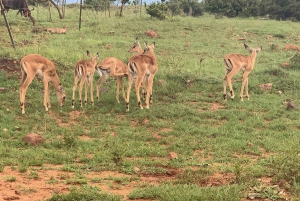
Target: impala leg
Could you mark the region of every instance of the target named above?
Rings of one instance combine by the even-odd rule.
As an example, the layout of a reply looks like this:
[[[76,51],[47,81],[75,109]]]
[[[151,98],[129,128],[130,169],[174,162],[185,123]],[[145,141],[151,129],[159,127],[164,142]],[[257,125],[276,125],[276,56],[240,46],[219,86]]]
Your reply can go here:
[[[136,95],[138,103],[138,106],[141,108],[139,109],[143,109],[143,107],[141,103],[140,96],[140,88],[141,84],[144,79],[145,75],[143,76],[137,77],[137,79],[135,85]]]
[[[123,77],[119,77],[120,81],[120,85],[122,88],[122,95],[124,100],[126,100],[125,89],[124,88]]]
[[[240,93],[240,100],[243,101],[243,94],[245,86],[246,86],[247,87],[246,88],[248,87],[245,85],[247,85],[248,74],[250,74],[248,72],[244,72],[243,76],[242,85]],[[248,90],[249,89],[247,89],[246,90],[246,94]]]
[[[127,90],[126,105],[126,110],[128,113],[129,109],[129,105],[130,93],[133,81],[134,81],[134,75],[133,73],[129,73],[128,76],[128,83]]]
[[[117,66],[117,61],[114,61],[114,64],[112,66],[114,67],[111,67],[110,75],[116,77],[123,76],[127,74],[123,72],[124,73],[118,73],[116,72]]]
[[[50,86],[48,83],[48,88],[47,101],[48,108],[51,108],[50,97]]]
[[[45,108],[45,111],[48,111],[48,102],[47,104],[48,97],[47,97],[49,94],[48,89],[49,91],[49,84],[48,80],[44,79],[44,99],[43,103]]]
[[[85,79],[82,77],[79,84],[79,102],[81,108],[82,106],[82,94],[83,86],[85,82]]]
[[[153,87],[153,79],[152,82],[149,98],[149,103],[152,104],[153,100],[153,95],[152,91]],[[153,78],[154,80],[154,76],[153,74]]]
[[[25,114],[25,98],[27,90],[29,85],[32,81],[33,80],[36,73],[37,72],[33,72],[32,75],[26,74],[21,66],[21,71],[22,77],[21,81],[19,85],[20,97],[20,105],[22,114]]]
[[[247,80],[245,87],[246,89],[246,98],[249,100],[250,97],[248,91],[248,77]]]
[[[223,80],[223,97],[224,101],[227,101],[227,94],[226,90],[227,84],[227,75],[226,75]]]
[[[87,102],[88,88],[89,86],[89,76],[87,76],[84,83],[85,87],[85,98],[84,101],[86,105]]]
[[[20,105],[22,113],[23,114],[25,114],[25,98],[28,87],[31,82],[33,78],[28,78],[28,76],[26,80],[22,85],[20,84],[19,92],[20,90]]]
[[[231,76],[227,75],[227,80],[230,91],[232,101],[233,100],[235,96],[233,89],[232,84]]]
[[[142,92],[143,100],[147,101],[146,100],[147,90],[148,84],[148,80],[149,76],[146,75],[142,83],[141,84]]]
[[[93,91],[93,75],[91,75],[89,80],[90,86],[90,92],[91,100],[91,104],[94,105]]]
[[[109,75],[105,74],[103,74],[97,82],[97,88],[96,86],[97,90],[97,97],[96,97],[99,101],[100,99],[100,94],[101,84],[103,83],[108,79]]]
[[[152,74],[147,78],[148,82],[147,80],[148,84],[147,82],[147,87],[146,102],[145,100],[146,104],[146,109],[149,109],[150,99],[151,99],[150,95],[151,97],[153,83],[154,75]]]
[[[120,85],[122,88],[122,94],[124,99],[126,99],[125,96],[124,85],[123,84],[122,77],[116,77],[117,81],[116,97],[117,102],[120,103],[119,98]]]
[[[73,91],[72,94],[72,106],[70,107],[74,108],[75,95],[78,81],[78,76],[74,76],[74,84],[72,90]]]
[[[25,114],[25,98],[26,94],[29,84],[25,83],[27,84],[24,84],[24,85],[20,87],[19,92],[20,90],[20,103],[22,114]]]

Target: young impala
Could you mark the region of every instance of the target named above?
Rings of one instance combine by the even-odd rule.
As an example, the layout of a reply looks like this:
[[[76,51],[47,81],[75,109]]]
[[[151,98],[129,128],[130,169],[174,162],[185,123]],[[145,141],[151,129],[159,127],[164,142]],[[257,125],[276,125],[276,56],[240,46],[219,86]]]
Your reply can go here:
[[[123,82],[123,77],[128,75],[128,71],[127,66],[124,62],[116,58],[112,57],[108,57],[103,60],[98,64],[97,64],[96,68],[100,76],[100,78],[97,83],[97,98],[99,101],[100,97],[100,92],[101,84],[105,82],[109,77],[109,76],[113,76],[116,77],[117,81],[116,99],[119,104],[119,91],[121,86],[122,88],[122,93],[124,100],[126,99],[125,94]]]
[[[88,86],[90,89],[91,103],[94,104],[93,91],[93,78],[95,70],[95,68],[97,64],[99,56],[98,52],[96,56],[97,57],[93,57],[89,51],[87,51],[87,55],[91,58],[91,61],[85,60],[81,60],[76,63],[76,65],[74,75],[74,81],[72,99],[72,108],[74,108],[74,104],[75,94],[78,82],[79,78],[80,79],[79,88],[79,97],[80,107],[82,107],[82,93],[83,85],[85,85],[85,103],[87,103],[87,100]]]
[[[139,89],[141,85],[145,78],[146,80],[146,101],[145,99],[146,109],[150,108],[149,107],[149,103],[151,102],[152,96],[153,79],[158,69],[158,66],[156,58],[154,51],[155,43],[154,43],[150,45],[144,44],[146,45],[146,49],[145,49],[143,54],[137,54],[129,58],[128,65],[129,74],[128,75],[128,86],[127,90],[126,107],[126,111],[129,111],[129,100],[130,96],[131,86],[136,76],[135,88],[138,104],[141,110],[143,107],[140,100],[140,96]]]
[[[141,46],[138,40],[138,36],[135,41],[128,51],[130,53],[142,54],[144,51]],[[143,100],[147,99],[146,98],[146,93],[145,88],[147,88],[146,85],[147,85],[147,81],[146,76],[144,80],[141,84],[142,92]],[[152,99],[150,99],[150,103],[152,103]]]
[[[64,104],[66,96],[64,89],[61,84],[54,65],[50,60],[40,55],[36,54],[30,54],[23,57],[20,62],[21,72],[21,81],[19,85],[20,97],[20,103],[22,114],[25,114],[25,98],[27,90],[29,85],[37,74],[43,77],[44,89],[44,99],[43,103],[46,112],[51,107],[50,100],[50,87],[49,82],[51,82],[55,88],[57,97],[61,107]]]
[[[246,48],[251,54],[250,56],[246,56],[239,54],[227,54],[224,59],[225,64],[226,72],[225,76],[223,80],[223,85],[224,89],[223,93],[223,97],[225,101],[227,100],[226,87],[227,83],[228,83],[232,101],[234,98],[234,92],[232,86],[232,82],[231,80],[233,76],[237,74],[240,70],[243,71],[242,88],[241,86],[240,96],[240,100],[243,101],[243,91],[245,87],[246,93],[246,98],[250,99],[249,98],[248,89],[248,76],[249,74],[253,69],[257,53],[262,50],[262,46],[254,49],[252,49],[244,43],[245,50]]]

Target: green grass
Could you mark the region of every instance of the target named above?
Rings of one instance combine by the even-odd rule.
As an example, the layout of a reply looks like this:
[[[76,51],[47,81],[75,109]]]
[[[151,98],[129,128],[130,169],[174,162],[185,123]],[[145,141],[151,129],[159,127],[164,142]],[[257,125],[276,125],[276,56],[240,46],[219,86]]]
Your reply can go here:
[[[0,143],[1,172],[8,166],[17,167],[18,172],[29,173],[29,179],[41,179],[39,172],[30,170],[32,166],[55,165],[62,165],[62,171],[75,172],[75,177],[62,178],[67,184],[80,186],[72,189],[69,195],[54,195],[50,200],[122,200],[118,195],[108,195],[98,189],[92,188],[89,183],[106,183],[111,189],[118,189],[144,176],[170,177],[170,180],[157,184],[140,182],[138,186],[127,196],[131,199],[175,200],[240,200],[247,197],[254,187],[261,187],[260,179],[264,177],[272,177],[272,183],[264,191],[260,192],[260,197],[276,200],[279,195],[272,192],[272,186],[284,179],[289,185],[279,188],[288,192],[291,200],[295,199],[300,195],[299,178],[299,110],[287,110],[283,102],[289,98],[299,106],[300,66],[294,51],[282,51],[284,44],[298,44],[300,32],[299,23],[279,21],[237,18],[233,19],[215,19],[214,16],[206,15],[198,18],[184,17],[175,17],[162,21],[151,19],[145,12],[141,16],[133,13],[133,8],[126,7],[122,19],[113,14],[110,18],[104,13],[97,13],[87,10],[83,11],[82,29],[78,31],[78,10],[67,9],[66,18],[61,20],[52,12],[53,22],[49,22],[48,15],[38,15],[34,10],[33,14],[36,19],[36,27],[46,28],[53,27],[66,27],[68,31],[65,35],[50,34],[46,32],[33,33],[31,24],[26,18],[21,18],[10,11],[8,15],[17,49],[12,49],[5,25],[0,27],[0,59],[20,59],[27,54],[38,53],[54,61],[62,84],[67,91],[67,101],[61,112],[52,88],[51,96],[52,107],[49,113],[45,112],[42,103],[43,98],[41,81],[33,80],[27,92],[26,101],[30,103],[26,110],[26,114],[22,116],[19,106],[18,73],[10,74],[0,71],[0,86],[8,89],[0,94],[1,103],[0,108],[1,130]],[[141,42],[156,42],[155,52],[157,56],[159,68],[154,80],[153,93],[153,103],[148,111],[138,109],[134,91],[131,95],[130,111],[126,114],[124,99],[119,105],[115,99],[116,82],[111,78],[102,86],[108,90],[94,106],[88,104],[81,108],[76,100],[75,109],[71,109],[71,98],[75,63],[81,59],[86,59],[86,49],[94,54],[99,51],[100,60],[111,55],[125,61],[132,55],[127,52],[137,36]],[[238,53],[249,55],[243,46],[243,41],[251,47],[263,46],[262,51],[258,53],[254,69],[249,76],[249,86],[250,100],[240,101],[238,97],[231,101],[224,103],[222,99],[224,70],[223,57],[228,53]],[[106,170],[124,173],[133,176],[130,178],[114,177],[107,181],[100,177],[89,180],[86,176],[86,170],[97,172]],[[41,145],[33,147],[23,142],[21,137],[30,131],[41,135],[47,140]],[[208,187],[214,173],[231,176],[228,181],[219,185]],[[241,74],[237,74],[233,86],[237,96],[241,86]],[[273,83],[272,91],[264,91],[260,89],[259,84]],[[143,33],[151,29],[158,33],[158,38],[149,38]],[[169,152],[177,152],[178,159],[170,160],[166,157]],[[293,62],[292,66],[284,69],[279,65],[284,62]],[[51,178],[48,182],[55,183],[60,178]],[[46,9],[39,7],[39,12],[49,13]],[[213,104],[218,104],[218,110],[212,110]],[[94,76],[94,87],[99,76]],[[29,42],[21,47],[21,44],[25,40]],[[115,35],[110,35],[109,31],[114,31]],[[244,37],[245,41],[237,40]],[[13,181],[13,177],[6,179]],[[83,136],[89,139],[84,141]]]

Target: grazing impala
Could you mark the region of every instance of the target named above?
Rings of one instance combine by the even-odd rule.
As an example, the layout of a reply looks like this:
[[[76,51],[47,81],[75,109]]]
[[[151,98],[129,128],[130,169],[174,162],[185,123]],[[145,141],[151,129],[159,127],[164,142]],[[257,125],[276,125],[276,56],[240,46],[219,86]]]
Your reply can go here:
[[[146,49],[145,49],[143,54],[137,54],[129,58],[128,65],[129,74],[128,75],[128,86],[127,90],[126,107],[126,111],[129,111],[129,102],[131,87],[135,77],[136,77],[135,87],[138,104],[141,110],[143,107],[140,100],[140,96],[139,89],[141,85],[145,78],[146,80],[146,101],[145,99],[146,109],[150,108],[149,107],[149,103],[151,102],[152,96],[153,79],[158,69],[158,66],[156,58],[154,51],[155,43],[154,43],[150,45],[144,44],[146,45]]]
[[[79,88],[79,97],[80,107],[82,107],[82,93],[83,85],[85,85],[85,103],[87,103],[87,98],[88,88],[90,88],[91,103],[94,104],[93,91],[93,78],[95,70],[95,68],[97,64],[99,56],[98,52],[96,56],[97,57],[93,57],[89,51],[87,51],[87,55],[91,58],[91,61],[85,60],[81,60],[76,63],[76,65],[74,75],[74,81],[72,99],[72,108],[74,108],[74,104],[75,94],[78,82],[79,78],[80,79]]]
[[[124,100],[126,99],[125,94],[123,82],[122,78],[128,75],[127,65],[122,61],[116,58],[112,57],[108,57],[103,60],[98,64],[97,64],[96,68],[101,78],[98,80],[97,85],[97,98],[99,101],[100,97],[100,92],[101,84],[106,81],[109,77],[110,76],[116,77],[117,81],[116,99],[119,104],[119,95],[120,85],[122,88],[122,93]]]
[[[241,86],[240,96],[240,100],[243,101],[243,93],[244,87],[246,90],[246,98],[250,99],[249,98],[248,89],[248,76],[249,74],[253,69],[257,53],[262,50],[262,46],[254,49],[252,49],[244,43],[245,50],[246,48],[251,54],[250,56],[246,56],[239,54],[227,54],[224,59],[226,71],[226,74],[223,80],[223,86],[224,88],[223,97],[225,101],[227,100],[226,87],[227,83],[228,83],[232,101],[234,98],[234,92],[232,87],[232,83],[231,78],[235,75],[241,70],[243,71],[242,88]]]
[[[61,106],[64,104],[66,96],[64,89],[61,84],[54,65],[50,60],[40,55],[36,54],[30,54],[23,57],[20,62],[21,70],[21,81],[19,85],[20,97],[20,103],[22,114],[25,114],[25,96],[29,85],[37,74],[43,77],[44,89],[44,99],[43,103],[46,111],[51,107],[50,100],[50,92],[49,87],[50,89],[49,81],[53,84],[56,90],[57,98]]]

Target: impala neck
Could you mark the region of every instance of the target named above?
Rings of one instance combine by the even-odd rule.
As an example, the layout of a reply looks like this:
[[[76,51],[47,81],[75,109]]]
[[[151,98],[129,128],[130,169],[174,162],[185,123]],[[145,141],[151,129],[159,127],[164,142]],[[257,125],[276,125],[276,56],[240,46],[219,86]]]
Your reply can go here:
[[[253,65],[255,63],[256,55],[257,55],[256,51],[253,51],[251,54],[250,59]]]
[[[144,54],[149,56],[153,58],[154,63],[157,63],[156,57],[153,49],[150,49],[148,52],[144,53]]]
[[[56,92],[61,92],[61,88],[62,86],[59,80],[59,78],[57,74],[56,74],[51,78],[51,82],[54,86],[56,90]]]

